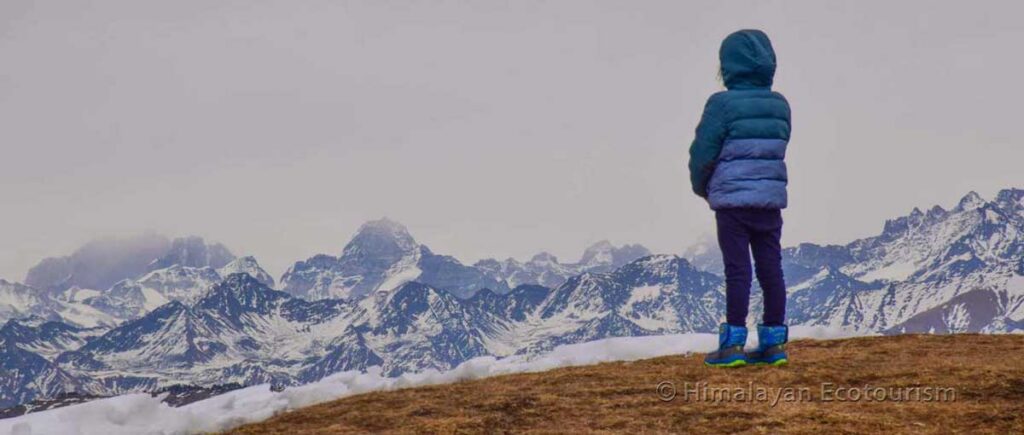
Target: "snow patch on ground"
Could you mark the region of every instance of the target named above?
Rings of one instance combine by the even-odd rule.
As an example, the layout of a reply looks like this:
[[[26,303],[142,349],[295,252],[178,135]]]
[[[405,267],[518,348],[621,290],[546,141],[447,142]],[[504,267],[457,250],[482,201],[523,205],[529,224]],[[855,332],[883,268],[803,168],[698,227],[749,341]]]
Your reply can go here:
[[[18,435],[56,434],[107,435],[132,434],[184,434],[222,431],[245,424],[264,420],[280,413],[360,393],[456,382],[507,374],[544,371],[561,367],[587,365],[613,361],[630,361],[667,355],[709,351],[717,347],[717,336],[713,334],[690,333],[672,335],[612,338],[558,347],[551,352],[540,356],[514,356],[500,359],[493,357],[480,357],[469,360],[449,371],[441,372],[434,370],[392,378],[382,377],[380,367],[374,367],[366,372],[349,371],[335,374],[315,383],[273,392],[268,385],[255,386],[231,392],[178,408],[173,408],[146,394],[133,394],[98,400],[0,421],[0,432]],[[847,330],[822,327],[791,327],[791,338],[839,339],[857,334]]]

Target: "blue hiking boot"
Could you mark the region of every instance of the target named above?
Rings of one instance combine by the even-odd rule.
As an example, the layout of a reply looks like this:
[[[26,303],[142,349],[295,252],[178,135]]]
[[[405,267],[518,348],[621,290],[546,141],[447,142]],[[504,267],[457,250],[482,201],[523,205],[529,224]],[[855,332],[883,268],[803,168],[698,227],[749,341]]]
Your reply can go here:
[[[747,361],[756,365],[770,365],[779,366],[788,364],[788,356],[785,350],[785,345],[788,341],[788,326],[774,326],[758,325],[757,332],[758,332],[759,344],[756,350],[747,354]]]
[[[717,367],[739,367],[747,364],[747,358],[743,348],[746,342],[747,334],[747,328],[724,323],[720,325],[719,340],[719,349],[710,353],[705,356],[704,362],[706,366]]]

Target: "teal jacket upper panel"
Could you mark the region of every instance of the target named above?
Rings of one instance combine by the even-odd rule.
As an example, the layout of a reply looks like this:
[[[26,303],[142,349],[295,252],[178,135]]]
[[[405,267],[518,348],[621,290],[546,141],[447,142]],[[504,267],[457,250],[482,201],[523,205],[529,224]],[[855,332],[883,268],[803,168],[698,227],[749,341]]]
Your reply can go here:
[[[742,30],[729,35],[723,42],[719,54],[722,74],[727,90],[712,95],[707,102],[690,149],[689,167],[693,192],[706,198],[713,209],[741,207],[772,208],[785,208],[788,202],[786,188],[788,180],[784,158],[790,136],[791,122],[790,108],[786,99],[780,94],[771,90],[776,66],[776,55],[766,34],[758,30]]]

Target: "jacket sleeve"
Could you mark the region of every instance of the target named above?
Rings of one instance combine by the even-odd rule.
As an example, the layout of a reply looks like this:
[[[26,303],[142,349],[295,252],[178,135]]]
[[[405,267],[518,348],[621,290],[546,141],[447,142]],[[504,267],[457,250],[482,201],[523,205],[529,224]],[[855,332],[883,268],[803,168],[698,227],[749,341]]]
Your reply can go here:
[[[707,198],[707,185],[714,171],[722,147],[725,134],[725,127],[722,119],[720,98],[713,94],[706,103],[702,117],[696,129],[695,136],[689,150],[689,164],[690,178],[693,192],[702,197]]]

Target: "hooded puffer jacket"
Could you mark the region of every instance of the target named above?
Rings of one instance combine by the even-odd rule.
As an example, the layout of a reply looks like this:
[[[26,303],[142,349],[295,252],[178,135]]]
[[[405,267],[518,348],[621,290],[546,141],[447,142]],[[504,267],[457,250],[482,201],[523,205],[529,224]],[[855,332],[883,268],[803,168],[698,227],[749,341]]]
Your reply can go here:
[[[791,128],[789,103],[782,95],[771,90],[776,66],[776,56],[767,35],[758,30],[741,30],[726,37],[721,46],[720,53],[721,71],[727,90],[712,95],[706,105],[690,150],[689,166],[693,192],[707,199],[712,209],[746,207],[779,209],[787,207],[787,173],[784,159]]]

